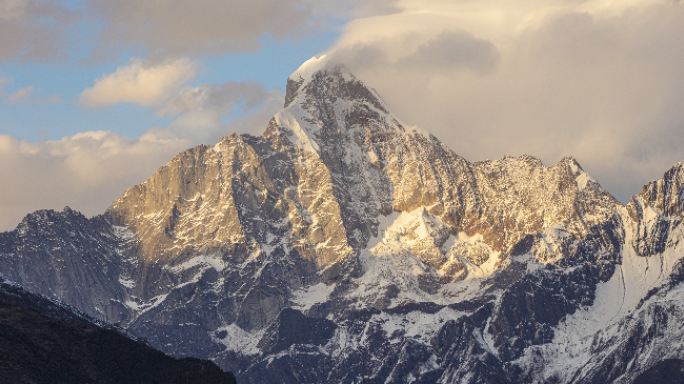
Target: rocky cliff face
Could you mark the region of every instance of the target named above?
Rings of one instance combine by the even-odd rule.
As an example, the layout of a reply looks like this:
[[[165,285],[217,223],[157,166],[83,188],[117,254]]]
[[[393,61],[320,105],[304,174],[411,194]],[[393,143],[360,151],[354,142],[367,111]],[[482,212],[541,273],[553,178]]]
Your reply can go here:
[[[289,78],[284,109],[274,116],[262,137],[232,135],[213,146],[199,146],[179,154],[144,183],[131,188],[102,215],[90,220],[72,211],[40,211],[28,216],[15,231],[0,235],[0,271],[17,281],[147,337],[152,344],[167,352],[210,358],[237,373],[239,382],[347,383],[630,382],[683,357],[672,349],[679,313],[681,184],[678,166],[623,207],[570,157],[549,168],[531,156],[469,163],[427,132],[400,122],[376,93],[342,67],[326,67],[323,59],[312,59]]]

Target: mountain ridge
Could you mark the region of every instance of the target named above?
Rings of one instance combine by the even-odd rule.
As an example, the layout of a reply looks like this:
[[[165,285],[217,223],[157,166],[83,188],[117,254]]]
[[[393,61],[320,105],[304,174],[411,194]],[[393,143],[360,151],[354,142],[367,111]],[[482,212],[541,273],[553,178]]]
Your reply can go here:
[[[0,382],[5,383],[127,383],[181,383],[192,377],[193,382],[204,383],[235,383],[234,375],[222,371],[209,361],[190,358],[176,359],[153,349],[144,339],[138,338],[122,329],[95,319],[74,309],[62,302],[51,300],[26,290],[0,275]]]
[[[662,309],[663,301],[679,298],[679,239],[681,235],[681,167],[669,171],[661,181],[650,184],[626,206],[617,201],[570,156],[549,167],[529,155],[469,163],[429,133],[401,122],[388,110],[377,93],[344,69],[319,58],[305,65],[289,78],[284,109],[273,117],[262,137],[232,134],[213,146],[201,145],[178,154],[142,184],[130,188],[102,215],[89,219],[72,211],[41,211],[27,217],[15,231],[0,234],[0,272],[38,292],[56,296],[86,312],[123,325],[169,353],[206,357],[235,372],[241,382],[403,383],[408,382],[629,382],[658,362],[684,357],[660,351],[642,363],[637,352],[617,358],[615,346],[636,337],[647,349],[664,340],[639,331],[653,314],[665,311],[680,319],[678,309]],[[592,363],[592,358],[614,361],[610,370]],[[304,332],[297,327],[301,322],[317,332]],[[596,310],[597,304],[609,309],[609,316]],[[676,335],[677,330],[666,328],[661,334]]]

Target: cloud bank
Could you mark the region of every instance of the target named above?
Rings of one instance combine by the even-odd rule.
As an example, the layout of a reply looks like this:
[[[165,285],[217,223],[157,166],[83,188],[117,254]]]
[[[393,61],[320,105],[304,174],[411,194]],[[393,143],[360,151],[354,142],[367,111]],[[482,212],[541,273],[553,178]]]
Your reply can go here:
[[[307,27],[312,16],[312,5],[300,0],[253,0],[249,1],[233,0],[220,1],[210,0],[199,0],[190,2],[183,0],[121,0],[117,1],[101,0],[93,0],[88,3],[93,12],[101,18],[106,24],[101,40],[104,50],[108,46],[120,44],[128,46],[143,45],[155,53],[167,56],[189,55],[194,54],[207,55],[220,55],[232,52],[244,52],[255,51],[260,46],[256,38],[269,34],[277,39],[288,38]]]
[[[160,165],[165,163],[173,156],[191,144],[186,140],[160,140],[150,135],[133,140],[126,139],[114,133],[98,131],[84,133],[54,141],[31,143],[16,140],[8,135],[0,135],[0,172],[4,180],[14,180],[20,182],[6,182],[0,190],[1,211],[0,228],[6,230],[13,229],[26,214],[39,209],[61,209],[68,205],[88,215],[101,214],[111,202],[119,198],[126,188],[145,181]]]
[[[74,11],[55,1],[27,0],[0,0],[0,61],[12,59],[35,61],[51,61],[64,58],[69,51],[69,30],[81,17],[78,12]]]
[[[684,95],[684,43],[684,3],[668,1],[525,1],[512,3],[501,1],[453,2],[404,0],[396,3],[402,10],[392,14],[354,20],[346,26],[345,34],[329,52],[335,63],[343,63],[384,97],[391,109],[409,124],[421,126],[445,141],[453,150],[471,160],[493,159],[526,153],[539,157],[549,166],[566,156],[573,156],[607,189],[624,203],[647,182],[661,177],[668,168],[684,159],[684,108],[680,108]]]

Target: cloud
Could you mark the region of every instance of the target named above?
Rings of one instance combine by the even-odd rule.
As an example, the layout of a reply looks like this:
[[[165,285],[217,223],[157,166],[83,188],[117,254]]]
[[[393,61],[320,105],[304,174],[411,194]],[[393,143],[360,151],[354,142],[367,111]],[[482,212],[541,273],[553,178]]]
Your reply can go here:
[[[134,57],[127,66],[120,67],[113,73],[97,79],[94,86],[83,91],[80,96],[80,101],[84,106],[92,108],[106,106],[118,103],[133,103],[143,106],[155,106],[167,100],[180,90],[183,85],[195,78],[198,64],[188,59],[181,59],[155,64]]]
[[[124,50],[138,52],[156,60],[181,57],[220,56],[231,53],[253,52],[259,49],[264,38],[272,38],[276,40],[295,39],[338,26],[342,20],[389,14],[397,11],[397,0],[377,0],[373,1],[351,0],[261,0],[246,1],[234,0],[198,0],[191,2],[184,0],[87,0],[67,3],[54,0],[0,0],[0,61],[9,60],[52,62],[59,61],[90,60],[101,61],[115,57]]]
[[[184,90],[167,104],[159,113],[163,115],[167,115],[176,116],[180,114],[199,111],[210,111],[222,114],[229,114],[238,103],[244,104],[247,109],[253,108],[261,103],[266,92],[264,86],[258,83],[251,81],[240,82],[230,81],[222,84],[205,84],[201,86]]]
[[[440,73],[463,69],[468,69],[476,73],[486,73],[492,71],[499,62],[499,54],[497,48],[490,42],[484,39],[479,39],[464,31],[444,31],[438,36],[422,44],[411,54],[400,58],[397,62],[397,66],[420,71],[428,71]]]
[[[0,135],[0,173],[4,180],[15,180],[3,184],[0,195],[0,231],[13,229],[27,213],[46,208],[61,209],[67,205],[88,215],[100,214],[128,188],[144,181],[155,172],[159,166],[166,163],[179,152],[191,146],[190,141],[178,139],[160,139],[148,134],[133,140],[128,139],[111,132],[91,131],[58,140],[33,143],[18,140],[6,135]]]
[[[57,104],[62,102],[62,100],[60,96],[56,94],[49,97],[43,99],[39,99],[38,102],[42,104]]]
[[[413,32],[407,32],[391,37],[384,37],[376,41],[364,41],[337,48],[334,52],[329,65],[341,64],[352,68],[356,71],[372,70],[376,68],[386,67],[407,72],[419,72],[437,75],[453,76],[465,70],[477,74],[485,74],[494,70],[500,61],[500,57],[497,47],[490,41],[478,38],[469,33],[462,30],[445,30],[433,38],[425,37]]]
[[[112,45],[135,46],[143,45],[151,52],[165,56],[188,55],[221,55],[232,52],[250,52],[259,48],[258,38],[268,35],[281,39],[292,37],[312,26],[311,19],[313,15],[311,2],[299,0],[255,0],[251,1],[231,0],[222,1],[208,0],[199,0],[191,2],[180,0],[122,0],[118,1],[92,0],[88,3],[92,11],[106,24],[101,37],[101,50],[108,50]]]
[[[70,50],[68,33],[70,28],[75,24],[80,17],[79,13],[53,1],[29,0],[0,0],[0,61],[14,59],[37,61],[51,61],[57,58],[64,58]]]
[[[11,82],[13,80],[0,76],[0,96],[4,95],[5,94],[5,90],[4,89],[5,85]]]
[[[342,62],[383,96],[390,108],[407,123],[428,129],[458,153],[473,161],[527,153],[541,158],[548,166],[571,154],[607,189],[622,201],[639,192],[643,184],[661,177],[663,172],[684,158],[684,111],[681,107],[684,91],[684,47],[679,38],[684,35],[684,2],[639,0],[619,2],[558,0],[509,2],[501,1],[456,2],[404,0],[397,3],[400,10],[394,13],[354,20],[346,25],[344,34],[329,52],[332,62]]]
[[[55,104],[61,102],[61,97],[58,95],[53,95],[47,98],[43,97],[34,97],[34,86],[28,86],[20,89],[15,92],[7,97],[7,102],[14,104],[20,103],[27,104]],[[39,93],[43,91],[39,87],[36,91]]]
[[[20,89],[14,93],[12,95],[8,96],[7,101],[11,103],[20,103],[25,101],[30,98],[33,92],[33,88],[32,86],[28,86]]]
[[[199,87],[184,89],[174,98],[167,103],[159,112],[161,116],[173,116],[177,118],[165,127],[153,127],[146,131],[159,137],[169,137],[186,138],[198,143],[210,143],[219,141],[224,136],[231,132],[253,132],[265,129],[270,117],[278,111],[273,109],[271,100],[279,98],[280,109],[284,97],[280,91],[267,91],[263,85],[252,81],[240,82],[230,81],[222,84],[205,84]],[[239,129],[235,126],[230,125],[224,118],[229,115],[233,119],[238,118],[245,122],[254,113],[262,115],[264,110],[272,115],[265,118],[261,123],[249,128],[243,125]]]
[[[306,1],[312,8],[313,13],[316,19],[320,20],[330,18],[335,18],[339,20],[350,20],[394,14],[401,10],[398,4],[400,2],[396,0],[375,0],[371,1],[365,0],[320,0],[316,1]]]
[[[266,93],[262,104],[257,108],[252,109],[250,112],[236,117],[230,121],[224,132],[235,132],[241,134],[245,133],[257,136],[263,134],[269,122],[274,115],[283,108],[283,103],[285,96],[283,93],[277,90],[271,90]],[[215,135],[212,141],[218,141],[218,136]],[[220,136],[226,135],[224,133]]]

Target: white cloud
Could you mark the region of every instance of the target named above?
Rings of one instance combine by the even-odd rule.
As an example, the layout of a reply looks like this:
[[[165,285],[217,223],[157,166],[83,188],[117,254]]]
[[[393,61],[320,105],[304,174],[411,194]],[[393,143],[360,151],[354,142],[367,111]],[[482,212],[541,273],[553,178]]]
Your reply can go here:
[[[129,187],[144,181],[155,172],[159,166],[166,163],[179,152],[191,146],[191,141],[178,139],[160,139],[148,134],[132,141],[111,132],[91,131],[54,141],[35,143],[20,141],[6,135],[0,135],[0,174],[5,182],[0,190],[0,231],[13,229],[25,215],[38,209],[61,209],[67,205],[88,215],[100,214]]]
[[[150,128],[147,132],[160,137],[173,137],[186,138],[197,143],[208,143],[217,142],[224,136],[231,132],[253,132],[263,130],[272,116],[278,110],[273,110],[271,100],[278,97],[282,108],[283,95],[280,91],[267,91],[263,85],[251,81],[241,82],[230,81],[223,84],[205,84],[199,87],[184,89],[174,98],[167,103],[159,112],[162,116],[173,116],[177,118],[167,126]],[[230,116],[233,120],[237,117],[241,123],[248,120],[253,122],[252,114],[263,115],[264,111],[272,114],[261,122],[250,128],[243,126],[239,128],[226,122],[224,118]]]
[[[169,102],[159,113],[163,115],[167,115],[176,116],[180,114],[198,111],[210,111],[222,114],[229,114],[237,104],[242,103],[249,109],[253,108],[261,103],[266,92],[262,84],[251,81],[240,82],[230,81],[223,84],[205,84],[199,87],[185,89]]]
[[[127,66],[120,67],[114,72],[97,79],[94,86],[83,91],[80,96],[81,103],[87,107],[100,107],[120,103],[133,103],[143,106],[157,106],[175,95],[186,83],[195,78],[198,67],[197,63],[188,59],[180,59],[154,64],[134,57]]]
[[[668,167],[684,159],[684,113],[680,102],[684,97],[684,44],[684,3],[653,0],[612,1],[526,0],[515,2],[492,0],[461,2],[402,0],[397,2],[398,12],[355,20],[345,25],[345,33],[329,53],[334,56],[333,63],[342,62],[383,96],[391,109],[408,123],[422,126],[440,137],[456,152],[472,161],[526,153],[539,157],[549,165],[571,154],[612,193],[625,202],[648,181],[659,178]]]
[[[272,90],[267,92],[260,107],[254,109],[249,113],[238,116],[230,121],[225,131],[218,135],[214,135],[210,142],[215,141],[221,136],[225,136],[227,132],[245,133],[257,136],[263,134],[269,122],[274,115],[283,108],[285,96],[283,93],[277,90]]]

